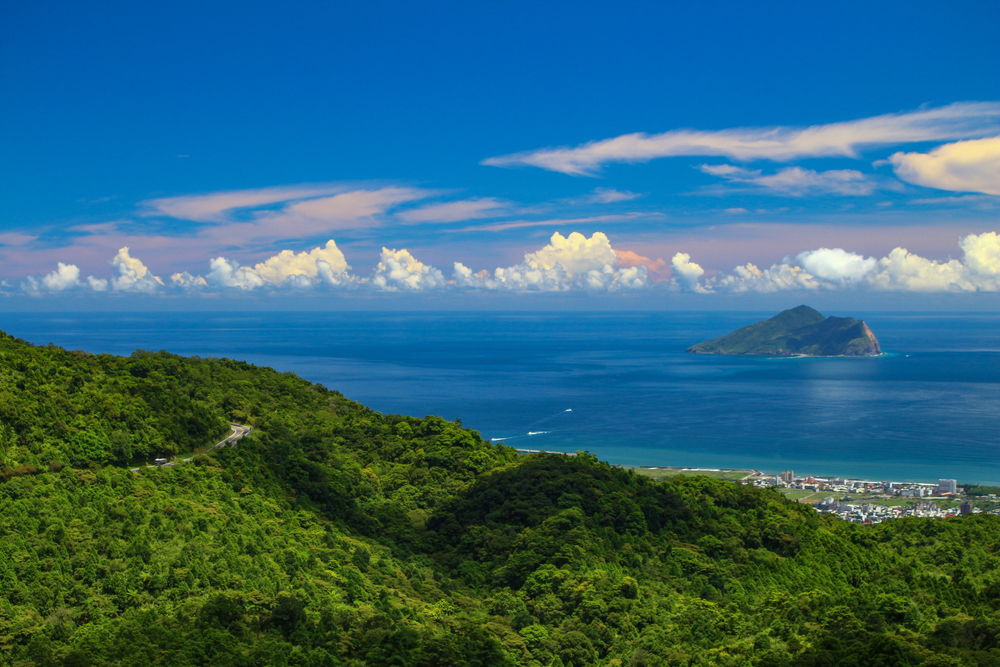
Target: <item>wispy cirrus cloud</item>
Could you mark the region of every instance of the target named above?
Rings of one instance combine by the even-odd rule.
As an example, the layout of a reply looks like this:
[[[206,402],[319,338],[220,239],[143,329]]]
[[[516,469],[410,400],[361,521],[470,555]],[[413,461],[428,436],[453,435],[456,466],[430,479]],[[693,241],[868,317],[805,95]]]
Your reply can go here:
[[[368,230],[383,228],[374,235],[384,235],[400,225],[449,224],[443,231],[500,231],[525,227],[557,227],[578,224],[613,224],[658,215],[631,213],[613,215],[544,217],[545,210],[557,206],[576,206],[597,200],[603,203],[627,201],[639,195],[603,187],[588,195],[588,201],[558,201],[533,208],[493,197],[472,198],[417,205],[428,199],[442,197],[443,191],[392,185],[359,185],[354,183],[289,186],[229,191],[146,200],[128,217],[109,222],[75,224],[67,243],[36,245],[37,236],[16,232],[0,235],[0,255],[8,269],[17,264],[32,272],[69,252],[79,265],[94,271],[116,249],[126,245],[144,254],[153,253],[158,264],[173,264],[178,286],[199,290],[212,283],[208,275],[197,277],[194,256],[210,256],[220,260],[217,283],[256,284],[255,264],[286,244],[299,246],[347,230]],[[503,221],[456,230],[449,223],[498,217]],[[16,245],[29,245],[25,252],[14,251]]]
[[[592,203],[607,204],[633,200],[644,195],[627,191],[622,191],[612,188],[598,187],[583,200]]]
[[[147,209],[144,215],[162,215],[177,219],[208,223],[222,223],[229,222],[237,212],[274,204],[337,194],[350,189],[342,185],[296,185],[220,192],[153,199],[143,202]]]
[[[619,223],[638,220],[644,218],[662,218],[664,214],[656,213],[626,213],[628,214],[607,215],[572,218],[554,218],[543,220],[521,220],[507,221],[466,227],[447,231],[452,232],[474,232],[479,231],[498,232],[517,228],[547,226],[551,227],[593,223]]]
[[[369,229],[397,223],[392,213],[398,206],[439,195],[438,191],[413,187],[347,184],[325,184],[253,189],[154,199],[142,202],[132,214],[109,222],[75,224],[63,231],[59,241],[39,242],[39,236],[29,230],[0,233],[0,260],[6,269],[35,274],[39,267],[60,259],[64,252],[72,253],[79,265],[94,270],[119,248],[127,246],[143,254],[154,253],[157,263],[181,264],[180,269],[193,270],[192,258],[238,251],[259,258],[273,252],[276,244],[293,243],[299,245],[331,236],[336,231]]]
[[[212,225],[196,231],[198,239],[221,244],[242,246],[282,239],[327,235],[332,231],[378,226],[384,221],[380,218],[396,206],[434,196],[435,191],[409,187],[392,186],[352,189],[340,186],[305,186],[270,188],[158,199],[144,202],[147,207],[146,215],[159,215]]]
[[[424,222],[441,223],[447,223],[468,220],[500,217],[508,212],[510,206],[495,198],[478,198],[435,204],[400,212],[395,216],[406,223],[420,223]]]
[[[920,198],[911,200],[908,203],[916,205],[947,205],[978,208],[988,210],[1000,205],[1000,200],[996,196],[972,194],[958,195],[939,197]]]
[[[942,141],[990,136],[1000,131],[1000,102],[959,102],[942,107],[882,115],[863,119],[804,127],[781,126],[758,128],[737,128],[713,131],[673,130],[657,134],[633,133],[571,147],[547,148],[488,158],[482,161],[483,165],[503,167],[532,166],[576,176],[595,176],[606,164],[643,162],[671,156],[722,156],[743,161],[764,159],[781,162],[814,157],[858,157],[863,148],[927,141]]]
[[[705,165],[697,167],[704,173],[723,178],[729,182],[764,189],[776,194],[796,197],[808,194],[871,195],[880,185],[876,178],[856,170],[829,170],[820,172],[795,166],[782,169],[772,174],[765,174],[759,169],[754,170],[732,165]]]
[[[9,246],[23,246],[35,241],[38,237],[35,235],[26,234],[21,232],[10,232],[6,233],[0,233],[0,245]]]

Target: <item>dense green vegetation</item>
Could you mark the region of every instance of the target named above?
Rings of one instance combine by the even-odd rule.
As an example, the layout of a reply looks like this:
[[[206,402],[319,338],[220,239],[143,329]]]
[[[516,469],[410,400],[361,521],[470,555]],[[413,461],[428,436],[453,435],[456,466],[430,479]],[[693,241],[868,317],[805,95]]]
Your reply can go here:
[[[236,406],[240,369],[247,366],[234,362],[197,363],[169,355],[137,352],[128,358],[65,351],[57,347],[29,348],[23,343],[0,333],[0,455],[10,468],[58,462],[83,466],[92,462],[121,464],[182,451],[189,451],[228,431],[227,417],[244,418]],[[263,374],[260,381],[272,383],[263,389],[270,395],[281,378]]]
[[[865,323],[852,318],[826,317],[810,307],[803,305],[782,312],[772,318],[749,325],[723,337],[700,343],[687,349],[688,353],[707,354],[787,356],[796,355],[827,356],[871,356],[881,354],[879,343]]]
[[[958,485],[964,487],[965,495],[974,496],[1000,495],[1000,487],[996,486],[989,486],[973,484],[963,484]]]
[[[128,359],[82,354],[0,340],[0,425],[2,432],[0,499],[0,665],[789,665],[997,665],[1000,654],[1000,517],[982,515],[946,521],[909,519],[868,527],[839,522],[774,492],[701,476],[675,476],[659,482],[586,456],[523,456],[444,419],[379,415],[317,384],[239,362],[139,353]],[[128,471],[123,462],[211,443],[229,420],[252,422],[255,433],[236,446],[173,468]],[[115,449],[124,437],[133,449]]]

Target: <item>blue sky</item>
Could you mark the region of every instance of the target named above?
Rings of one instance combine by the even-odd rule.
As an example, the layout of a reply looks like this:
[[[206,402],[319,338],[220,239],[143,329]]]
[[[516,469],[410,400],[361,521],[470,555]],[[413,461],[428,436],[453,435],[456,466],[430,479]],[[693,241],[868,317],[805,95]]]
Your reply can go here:
[[[891,300],[912,307],[995,308],[1000,279],[1000,39],[1000,5],[994,2],[919,3],[631,3],[287,3],[269,8],[243,3],[10,3],[0,10],[0,276],[6,307],[66,307],[66,294],[98,304],[130,294],[154,308],[164,301],[281,296],[311,303],[430,292],[438,306],[502,292],[505,308],[553,292],[574,300],[611,294],[654,303],[715,307],[754,298]]]

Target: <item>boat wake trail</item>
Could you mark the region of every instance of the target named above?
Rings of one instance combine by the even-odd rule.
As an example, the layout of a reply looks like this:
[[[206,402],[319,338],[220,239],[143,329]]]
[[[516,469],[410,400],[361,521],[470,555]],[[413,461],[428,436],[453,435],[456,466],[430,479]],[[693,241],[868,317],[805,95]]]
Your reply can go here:
[[[552,429],[550,430],[528,430],[525,435],[512,436],[506,437],[497,437],[489,439],[492,442],[510,441],[517,438],[535,436],[553,433],[559,429]],[[528,425],[528,429],[532,429],[549,422],[562,416],[573,412],[572,407],[547,416]]]

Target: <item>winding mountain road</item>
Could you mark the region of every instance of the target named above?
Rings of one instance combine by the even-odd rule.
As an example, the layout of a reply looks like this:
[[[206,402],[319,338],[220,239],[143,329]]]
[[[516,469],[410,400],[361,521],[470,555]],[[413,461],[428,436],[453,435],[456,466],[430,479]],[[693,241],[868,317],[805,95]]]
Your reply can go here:
[[[206,450],[206,454],[215,451],[224,447],[233,447],[237,442],[251,433],[253,429],[251,427],[235,424],[230,424],[233,433],[229,436]],[[195,457],[188,457],[179,461],[175,460],[169,462],[161,465],[147,465],[146,468],[156,468],[173,466],[181,462],[190,462]],[[132,472],[137,472],[143,468],[132,468]]]

